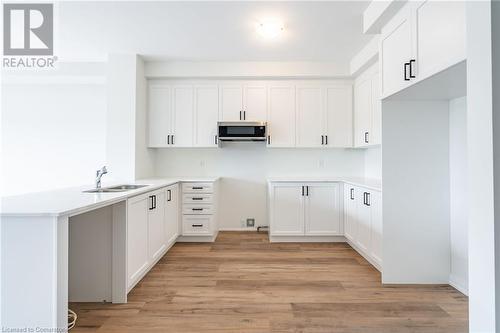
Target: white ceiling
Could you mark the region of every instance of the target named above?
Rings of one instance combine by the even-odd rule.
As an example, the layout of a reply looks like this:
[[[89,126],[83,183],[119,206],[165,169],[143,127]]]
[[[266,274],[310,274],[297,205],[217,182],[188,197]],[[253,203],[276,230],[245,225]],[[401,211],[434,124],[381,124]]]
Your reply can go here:
[[[344,65],[367,43],[371,36],[362,35],[362,13],[369,1],[291,2],[135,2],[59,2],[56,41],[60,41],[55,49],[61,59],[95,60],[105,58],[107,53],[136,53],[141,54],[152,60],[229,61],[326,61]],[[255,33],[255,25],[258,20],[267,17],[281,18],[285,26],[285,32],[276,40],[264,41]]]

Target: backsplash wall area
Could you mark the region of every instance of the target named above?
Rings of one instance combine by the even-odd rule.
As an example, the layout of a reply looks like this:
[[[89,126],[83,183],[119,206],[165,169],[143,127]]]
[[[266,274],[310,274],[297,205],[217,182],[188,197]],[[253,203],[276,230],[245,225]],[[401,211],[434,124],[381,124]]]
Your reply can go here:
[[[223,177],[220,183],[219,229],[224,230],[246,229],[243,224],[247,218],[255,218],[256,226],[267,225],[267,178],[275,176],[283,177],[290,176],[337,176],[364,177],[365,154],[364,150],[344,149],[268,149],[261,143],[229,143],[221,149],[199,149],[193,148],[157,149],[155,176],[160,177],[188,176],[193,177],[216,176]]]

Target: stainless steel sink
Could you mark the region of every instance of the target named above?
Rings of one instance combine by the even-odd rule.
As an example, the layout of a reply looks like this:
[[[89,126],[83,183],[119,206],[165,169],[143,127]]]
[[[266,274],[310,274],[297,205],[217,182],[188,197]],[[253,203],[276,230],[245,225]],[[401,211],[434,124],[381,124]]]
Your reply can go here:
[[[83,191],[83,192],[88,193],[109,193],[120,192],[137,189],[147,186],[148,185],[146,185],[124,184],[126,185],[120,185],[109,187],[99,188],[88,190]]]

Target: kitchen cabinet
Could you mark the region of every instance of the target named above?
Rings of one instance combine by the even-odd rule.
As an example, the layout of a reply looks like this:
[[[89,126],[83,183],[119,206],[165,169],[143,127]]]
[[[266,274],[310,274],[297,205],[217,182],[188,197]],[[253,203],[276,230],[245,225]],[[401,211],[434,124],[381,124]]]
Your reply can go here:
[[[149,264],[148,243],[148,213],[151,202],[148,193],[131,198],[127,200],[127,277],[128,287],[130,290],[142,276],[147,269]]]
[[[381,268],[382,262],[382,192],[348,184],[344,184],[344,233],[347,240],[356,250],[379,269]]]
[[[355,81],[354,86],[354,147],[363,147],[381,144],[381,103],[379,85],[378,63],[364,71]]]
[[[323,90],[321,86],[296,86],[296,110],[297,114],[296,129],[296,147],[321,147],[324,143],[324,123]]]
[[[148,236],[149,258],[151,262],[158,260],[166,248],[165,228],[165,193],[164,188],[150,193],[148,197],[148,216],[147,220],[148,228]]]
[[[305,235],[320,235],[324,236],[337,235],[341,234],[340,226],[341,228],[341,212],[339,194],[339,185],[335,183],[325,183],[321,184],[317,183],[312,183],[307,185],[306,186],[306,193],[304,205],[305,219]]]
[[[316,183],[276,182],[269,185],[269,192],[270,236],[328,236],[341,235],[341,215],[339,185],[338,183]]]
[[[194,88],[195,108],[195,131],[194,146],[199,147],[217,147],[218,143],[217,138],[218,131],[217,124],[219,117],[219,94],[217,86],[198,86]]]
[[[341,86],[327,86],[325,90],[326,92],[326,129],[324,139],[324,145],[328,147],[353,147],[353,125],[352,121],[353,117],[352,100],[352,87],[349,85],[343,85]]]
[[[267,88],[265,84],[253,83],[252,84],[228,85],[224,85],[220,87],[221,115],[223,121],[238,121],[242,120],[251,121],[266,121],[267,111]]]
[[[172,113],[172,90],[171,86],[163,84],[149,84],[148,101],[149,106],[148,113],[148,121],[149,147],[164,147],[168,145],[170,140],[172,121],[173,116]]]
[[[182,184],[182,240],[202,241],[202,237],[209,241],[213,241],[216,236],[217,232],[216,218],[217,214],[217,199],[216,182],[188,182]]]
[[[381,29],[381,41],[380,46],[382,97],[384,98],[452,66],[466,59],[465,36],[465,1],[422,1],[409,2]]]
[[[193,146],[193,110],[194,104],[193,87],[189,86],[173,86],[173,115],[170,144],[175,147],[189,147]]]
[[[179,185],[175,184],[170,186],[165,189],[165,216],[164,223],[166,246],[168,247],[173,244],[179,235]]]
[[[267,118],[268,120],[268,138],[267,143],[268,147],[295,147],[295,86],[290,85],[273,84],[269,86],[269,110]]]

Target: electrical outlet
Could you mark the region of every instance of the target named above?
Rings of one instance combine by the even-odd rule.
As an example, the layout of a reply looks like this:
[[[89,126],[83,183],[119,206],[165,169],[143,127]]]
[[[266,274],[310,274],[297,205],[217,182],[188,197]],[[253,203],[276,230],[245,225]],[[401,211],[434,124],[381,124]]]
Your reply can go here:
[[[246,223],[246,227],[254,227],[255,225],[255,218],[247,218]]]

